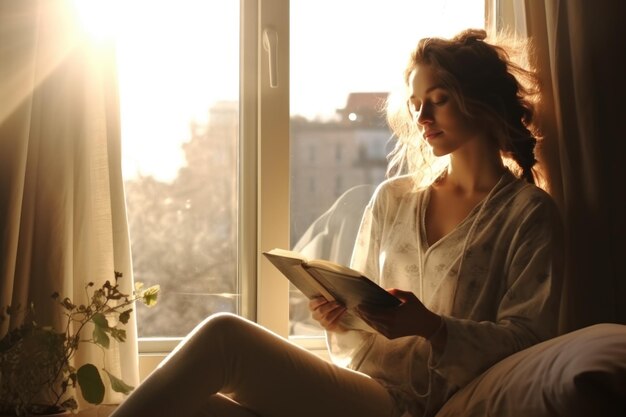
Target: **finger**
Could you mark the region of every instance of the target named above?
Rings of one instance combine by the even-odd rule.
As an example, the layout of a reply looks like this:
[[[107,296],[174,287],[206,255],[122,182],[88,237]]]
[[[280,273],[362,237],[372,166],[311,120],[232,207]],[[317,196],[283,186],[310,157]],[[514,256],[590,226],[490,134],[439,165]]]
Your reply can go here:
[[[347,308],[341,305],[338,305],[337,308],[330,311],[328,315],[327,316],[329,320],[330,321],[334,321],[343,315],[346,312]]]
[[[312,310],[312,317],[319,321],[326,320],[326,317],[332,312],[343,307],[341,304],[334,302],[327,302],[317,307],[313,312]]]
[[[326,327],[329,329],[333,329],[337,326],[345,312],[346,312],[346,308],[344,307],[340,307],[332,311],[325,317],[326,321]]]
[[[393,288],[386,290],[390,293],[402,301],[406,301],[414,297],[415,297],[413,293],[412,292],[400,290],[395,288]]]
[[[310,310],[314,310],[327,303],[329,302],[325,299],[326,298],[319,296],[321,297],[315,297],[309,300],[309,308]]]
[[[321,326],[327,330],[332,330],[334,331],[340,328],[340,320],[346,310],[344,306],[337,306],[337,307],[322,314],[317,311],[313,314],[313,318],[317,320]]]
[[[335,301],[330,301],[326,303],[319,306],[317,310],[321,312],[324,315],[332,311],[343,307],[343,305]]]

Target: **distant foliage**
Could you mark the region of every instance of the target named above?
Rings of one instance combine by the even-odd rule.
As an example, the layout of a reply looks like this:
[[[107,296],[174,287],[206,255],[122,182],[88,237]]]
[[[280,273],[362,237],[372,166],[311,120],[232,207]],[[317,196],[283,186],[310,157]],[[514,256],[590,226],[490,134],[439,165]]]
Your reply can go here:
[[[223,311],[235,312],[238,299],[236,241],[237,209],[237,112],[226,105],[227,112],[223,108],[208,127],[192,126],[192,139],[183,145],[187,163],[171,183],[159,181],[149,175],[125,181],[126,197],[132,246],[134,277],[149,284],[160,284],[164,297],[157,315],[144,308],[138,309],[138,326],[140,336],[183,336],[204,318],[213,313]]]

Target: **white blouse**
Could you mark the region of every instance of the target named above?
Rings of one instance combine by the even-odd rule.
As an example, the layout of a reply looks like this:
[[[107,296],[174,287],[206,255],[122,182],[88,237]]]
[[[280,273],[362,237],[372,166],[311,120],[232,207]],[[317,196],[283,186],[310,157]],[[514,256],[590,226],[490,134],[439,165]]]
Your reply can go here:
[[[367,374],[381,382],[396,399],[398,415],[413,416],[433,415],[453,393],[496,362],[515,352],[556,335],[559,309],[561,281],[560,265],[561,229],[557,209],[546,193],[507,172],[483,201],[452,231],[430,247],[425,236],[424,220],[431,188],[414,189],[411,177],[405,176],[388,180],[378,187],[364,214],[354,251],[351,266],[386,288],[396,288],[412,292],[432,311],[443,316],[447,332],[447,344],[441,351],[432,350],[429,341],[417,336],[390,340],[375,332],[359,319],[347,314],[343,324],[355,330],[344,333],[328,333],[329,350],[334,361]]]

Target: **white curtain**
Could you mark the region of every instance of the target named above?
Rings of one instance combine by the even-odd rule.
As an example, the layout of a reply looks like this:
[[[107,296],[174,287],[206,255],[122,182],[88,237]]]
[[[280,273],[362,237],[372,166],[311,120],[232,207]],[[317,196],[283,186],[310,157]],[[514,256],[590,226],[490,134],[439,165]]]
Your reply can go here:
[[[132,292],[132,272],[121,168],[119,105],[113,45],[109,42],[91,40],[77,24],[71,0],[0,0],[0,157],[0,306],[25,306],[34,301],[39,321],[59,325],[60,309],[49,297],[55,290],[79,303],[86,302],[85,285],[90,281],[100,284],[114,276],[114,271],[122,272],[121,288],[126,292]],[[134,386],[138,383],[136,325],[134,319],[126,327],[128,338],[126,343],[112,346],[106,353],[106,368]],[[78,353],[77,361],[101,362],[102,351],[84,343]],[[0,322],[0,336],[19,323],[14,319]],[[121,400],[108,390],[104,403]]]

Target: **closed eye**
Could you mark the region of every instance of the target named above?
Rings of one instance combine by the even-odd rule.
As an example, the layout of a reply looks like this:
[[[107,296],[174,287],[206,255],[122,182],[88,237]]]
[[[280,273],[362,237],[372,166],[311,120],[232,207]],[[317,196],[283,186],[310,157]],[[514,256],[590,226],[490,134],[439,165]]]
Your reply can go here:
[[[442,96],[444,97],[437,97],[434,101],[433,99],[433,104],[439,106],[443,105],[448,102],[449,98],[446,96]]]
[[[434,97],[425,99],[425,105],[431,104],[437,106],[442,106],[449,101],[449,96],[444,94],[440,94]],[[414,97],[411,97],[407,102],[407,106],[410,113],[414,115],[421,111],[422,103]],[[437,89],[441,89],[438,86]]]

